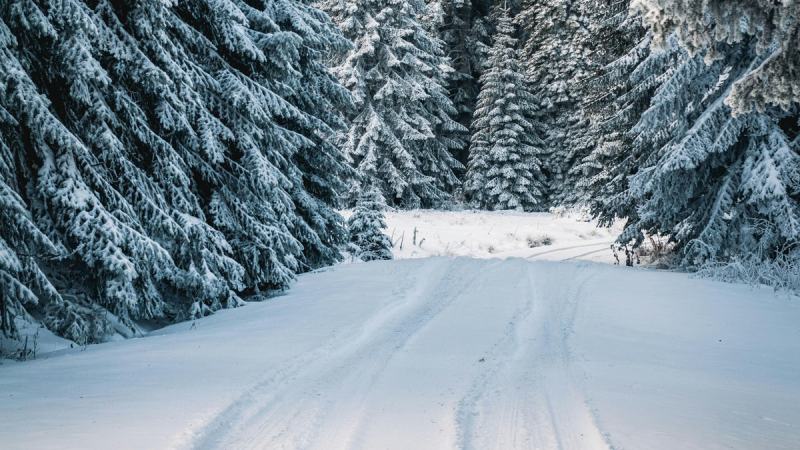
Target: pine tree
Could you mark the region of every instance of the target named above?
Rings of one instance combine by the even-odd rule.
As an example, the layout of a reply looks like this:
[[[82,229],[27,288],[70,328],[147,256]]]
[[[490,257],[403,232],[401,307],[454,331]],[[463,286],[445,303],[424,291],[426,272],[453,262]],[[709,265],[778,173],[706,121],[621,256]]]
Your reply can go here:
[[[346,189],[346,182],[356,175],[346,158],[332,142],[335,134],[347,129],[338,112],[352,106],[352,98],[324,63],[332,57],[345,54],[353,47],[341,34],[327,15],[320,10],[300,1],[259,1],[249,3],[257,8],[251,8],[242,2],[237,4],[246,14],[252,29],[257,24],[264,24],[261,32],[268,36],[285,36],[288,42],[293,42],[295,54],[278,64],[291,69],[273,72],[264,66],[256,68],[250,77],[271,87],[301,112],[295,120],[282,120],[282,127],[309,139],[307,145],[297,145],[290,160],[282,170],[291,183],[290,194],[295,211],[289,230],[302,246],[298,270],[303,271],[328,265],[340,259],[337,249],[346,237],[343,218],[332,208],[339,207],[339,193]],[[275,55],[283,45],[277,38],[272,46],[265,47],[265,51]],[[291,34],[301,37],[301,41],[296,43]]]
[[[755,49],[759,55],[769,55],[743,77],[736,82],[726,100],[734,115],[755,111],[765,112],[768,105],[779,106],[786,110],[791,109],[800,99],[800,54],[797,50],[800,43],[800,5],[793,1],[749,0],[636,0],[631,6],[643,15],[645,25],[650,27],[654,35],[654,46],[663,49],[668,38],[675,34],[692,57],[702,51],[708,64],[726,57],[717,43],[731,44],[748,41],[752,35],[756,38]]]
[[[391,252],[392,242],[381,230],[386,228],[385,217],[382,212],[386,207],[384,198],[378,189],[367,188],[360,196],[353,214],[348,220],[349,248],[353,255],[364,261],[381,260],[390,260],[394,257]]]
[[[454,172],[463,168],[450,152],[459,150],[463,144],[450,136],[465,129],[449,116],[456,113],[445,87],[448,74],[452,71],[449,61],[442,54],[442,42],[431,35],[419,22],[419,17],[430,12],[422,0],[332,0],[323,4],[348,38],[352,40],[356,48],[334,69],[345,86],[349,88],[355,97],[356,108],[349,117],[350,129],[341,137],[341,149],[351,160],[362,180],[352,188],[350,203],[354,202],[366,186],[378,186],[390,205],[409,208],[438,206],[449,200],[453,191],[461,185]]]
[[[641,24],[641,19],[629,14],[627,0],[601,6],[604,15],[598,14],[597,19],[600,23],[593,24],[595,50],[590,57],[597,71],[580,86],[582,99],[579,105],[583,117],[588,118],[587,127],[582,130],[588,143],[580,159],[576,159],[567,171],[570,204],[579,205],[587,212],[599,212],[606,198],[615,195],[626,178],[617,173],[617,158],[626,158],[630,153],[630,140],[628,133],[648,104],[653,89],[632,80],[631,73],[649,53],[649,41]],[[606,224],[604,216],[600,222]]]
[[[58,255],[59,250],[53,242],[36,227],[22,199],[7,183],[16,181],[11,162],[6,159],[11,153],[4,142],[0,141],[3,152],[0,167],[2,174],[0,181],[0,225],[5,231],[0,237],[0,329],[6,337],[18,337],[16,318],[28,318],[28,309],[39,307],[41,297],[45,305],[58,306],[63,305],[63,300],[36,263],[35,258],[51,258]]]
[[[438,2],[442,11],[442,21],[436,29],[445,46],[445,54],[451,59],[454,71],[448,78],[448,88],[452,102],[457,112],[457,121],[466,128],[471,125],[479,88],[478,80],[485,64],[490,46],[491,25],[488,21],[490,2],[463,0],[443,0]],[[468,144],[457,156],[460,162],[466,165],[468,158]]]
[[[585,85],[586,97],[582,107],[584,114],[592,117],[591,126],[587,131],[592,141],[591,152],[570,168],[569,173],[580,176],[574,185],[575,197],[594,216],[598,218],[600,225],[610,225],[617,218],[635,219],[636,203],[626,196],[628,177],[636,172],[653,148],[646,146],[634,146],[630,131],[650,104],[650,100],[655,90],[668,76],[667,72],[675,68],[679,55],[686,54],[676,47],[658,56],[650,54],[652,36],[646,33],[641,24],[641,18],[630,13],[626,0],[607,8],[607,16],[603,18],[604,25],[597,36],[605,51],[596,56],[601,63],[610,58],[614,60],[607,64]]]
[[[597,136],[591,131],[595,128],[594,115],[583,113],[593,98],[590,83],[613,58],[605,35],[610,24],[605,20],[614,4],[610,2],[590,0],[532,0],[523,2],[523,10],[517,17],[517,23],[522,26],[527,36],[523,53],[532,92],[540,101],[540,119],[547,131],[543,138],[550,153],[543,163],[550,193],[549,203],[553,205],[579,205],[586,201],[586,194],[582,188],[582,181],[588,174],[581,168],[577,169],[582,159],[591,153],[597,142]]]
[[[664,73],[665,82],[656,90],[650,107],[632,130],[635,148],[653,148],[631,179],[627,194],[637,205],[637,218],[628,225],[620,240],[642,239],[641,231],[667,234],[675,241],[684,265],[695,265],[711,259],[732,257],[738,255],[756,255],[762,258],[774,257],[778,250],[798,238],[800,218],[797,208],[797,193],[800,188],[800,159],[796,151],[796,143],[791,142],[779,125],[781,119],[791,114],[774,108],[734,116],[726,103],[736,83],[761,66],[770,55],[756,52],[756,39],[748,39],[735,44],[717,43],[718,56],[712,64],[706,65],[703,52],[679,58],[677,67]],[[654,52],[649,59],[657,66],[663,64],[663,58],[679,45],[676,37],[667,42],[668,52]]]
[[[50,329],[79,343],[101,341],[109,330],[106,311],[130,326],[134,320],[156,318],[177,320],[205,315],[216,309],[241,304],[239,294],[286,287],[296,271],[337,260],[336,247],[344,241],[343,219],[331,209],[349,171],[343,155],[325,141],[340,124],[335,111],[350,99],[322,63],[331,54],[349,47],[323,13],[298,1],[126,2],[67,0],[22,0],[0,4],[0,137],[3,166],[2,202],[9,207],[0,220],[21,225],[18,234],[2,230],[0,276],[13,279],[15,294],[3,303],[3,332],[14,334],[12,316],[25,317],[24,307],[37,309]]]
[[[604,167],[588,182],[596,190],[593,197],[593,212],[597,214],[602,224],[610,224],[617,218],[627,218],[630,224],[638,220],[638,202],[631,196],[630,177],[643,168],[652,166],[660,155],[659,151],[673,136],[665,129],[659,134],[638,133],[637,125],[651,105],[651,100],[656,92],[690,56],[674,41],[666,50],[650,52],[651,36],[645,36],[630,52],[611,65],[612,73],[621,74],[623,91],[611,103],[611,112],[603,127],[608,133],[591,157]]]
[[[487,69],[480,79],[482,85],[473,124],[474,131],[470,148],[470,159],[465,191],[474,207],[498,210],[510,209],[528,211],[541,209],[545,193],[544,176],[541,168],[544,142],[537,136],[537,123],[531,118],[536,111],[536,100],[528,91],[519,62],[519,53],[515,48],[517,41],[513,36],[514,26],[506,11],[498,20],[497,31],[490,54]]]

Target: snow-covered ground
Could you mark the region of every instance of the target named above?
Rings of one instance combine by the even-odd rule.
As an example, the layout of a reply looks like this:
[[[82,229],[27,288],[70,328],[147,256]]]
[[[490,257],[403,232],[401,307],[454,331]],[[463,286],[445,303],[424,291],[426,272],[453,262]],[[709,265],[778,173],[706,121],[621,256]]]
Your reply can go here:
[[[393,251],[396,258],[417,258],[431,256],[466,256],[478,258],[502,258],[517,257],[558,261],[580,259],[611,263],[615,261],[611,245],[622,230],[622,221],[609,228],[597,228],[596,223],[581,218],[580,214],[566,212],[558,215],[547,213],[522,213],[507,211],[488,212],[484,211],[416,211],[386,212],[387,233],[395,244]],[[349,217],[350,211],[344,211],[344,216]],[[416,228],[416,240],[413,234]]]
[[[139,338],[80,348],[41,351],[34,362],[5,362],[0,369],[0,449],[666,449],[797,449],[800,440],[800,307],[798,299],[744,286],[694,279],[685,274],[636,269],[586,261],[538,261],[506,257],[516,251],[529,258],[542,248],[528,249],[505,237],[515,222],[526,222],[525,215],[490,214],[485,220],[497,223],[503,230],[492,258],[444,257],[417,258],[438,233],[446,246],[457,233],[479,232],[478,222],[448,225],[447,213],[424,219],[405,212],[389,219],[390,230],[414,228],[427,240],[411,259],[342,265],[302,276],[287,294],[190,323],[172,325]],[[558,244],[586,242],[579,236],[592,225],[573,221],[549,230]],[[485,241],[476,239],[459,250],[474,256]]]

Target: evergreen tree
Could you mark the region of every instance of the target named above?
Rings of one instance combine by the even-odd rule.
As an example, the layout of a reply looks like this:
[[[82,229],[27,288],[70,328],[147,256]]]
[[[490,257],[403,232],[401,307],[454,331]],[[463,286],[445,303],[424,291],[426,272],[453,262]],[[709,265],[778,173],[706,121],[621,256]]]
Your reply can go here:
[[[515,48],[517,40],[513,38],[514,26],[506,11],[499,19],[493,47],[490,52],[487,69],[480,79],[482,85],[475,114],[470,151],[470,159],[465,191],[474,207],[498,210],[510,209],[528,211],[541,209],[545,193],[544,177],[542,173],[540,156],[544,153],[542,147],[544,143],[537,135],[536,123],[531,119],[536,110],[536,100],[528,91],[519,62],[519,53]]]
[[[491,2],[464,0],[441,0],[441,7],[443,14],[442,22],[437,30],[446,48],[445,54],[451,59],[454,71],[447,80],[451,99],[457,112],[457,121],[466,128],[470,127],[479,89],[478,80],[487,59],[490,46],[491,26],[488,19]],[[468,148],[466,144],[458,156],[459,161],[466,165],[468,158]]]
[[[645,25],[650,27],[654,35],[654,45],[659,48],[664,47],[668,38],[675,33],[691,56],[703,52],[707,63],[722,59],[726,56],[718,47],[718,43],[732,44],[749,40],[751,35],[756,38],[756,51],[761,55],[769,55],[733,85],[731,93],[725,101],[732,109],[734,115],[755,111],[765,112],[768,105],[780,106],[785,110],[791,109],[800,99],[800,3],[789,1],[755,0],[637,0],[632,3],[632,8],[642,13]]]
[[[346,104],[349,96],[322,64],[329,53],[346,50],[347,44],[322,12],[294,0],[169,2],[154,1],[22,0],[0,4],[0,137],[3,166],[1,220],[20,227],[1,231],[0,276],[13,280],[14,293],[1,303],[3,333],[14,334],[13,316],[26,317],[25,307],[38,309],[50,329],[79,343],[102,340],[109,329],[106,310],[130,326],[135,319],[185,319],[240,304],[239,294],[286,287],[296,271],[333,261],[340,256],[334,248],[344,241],[343,221],[331,208],[348,172],[344,156],[325,142],[338,124],[335,109]]]
[[[352,254],[364,261],[381,260],[390,260],[394,257],[391,252],[392,242],[381,230],[386,228],[385,217],[382,212],[386,207],[384,198],[378,189],[369,188],[364,190],[360,196],[353,214],[348,220],[349,248]]]
[[[641,24],[641,18],[629,12],[628,2],[624,1],[606,9],[608,16],[603,18],[605,25],[597,37],[605,49],[604,53],[596,56],[602,60],[613,58],[611,62],[605,65],[599,73],[586,84],[587,96],[583,106],[583,112],[592,118],[591,127],[587,132],[593,141],[591,152],[570,169],[571,174],[581,175],[574,187],[576,197],[602,225],[609,225],[617,218],[634,218],[636,213],[636,203],[625,196],[628,186],[628,177],[636,172],[651,149],[643,146],[634,147],[630,131],[650,104],[650,100],[655,90],[665,79],[665,72],[673,69],[676,64],[676,54],[686,54],[675,47],[670,53],[656,57],[650,53],[651,36],[647,34]]]
[[[625,188],[626,175],[624,166],[630,169],[631,140],[628,133],[648,105],[654,89],[652,82],[647,83],[635,79],[631,74],[649,54],[649,38],[641,25],[641,19],[629,14],[628,1],[620,1],[604,7],[605,16],[600,17],[601,23],[594,27],[595,41],[602,50],[593,54],[598,71],[581,87],[584,94],[580,105],[583,115],[589,119],[589,127],[583,131],[588,139],[588,153],[570,167],[567,173],[572,182],[570,186],[572,203],[580,205],[590,212],[606,213],[605,200],[617,194]],[[604,224],[614,219],[614,213],[609,218],[604,214],[600,222]],[[630,208],[623,217],[628,217],[636,208]],[[616,205],[622,207],[631,206],[629,202]]]
[[[523,10],[517,17],[517,23],[523,27],[527,37],[523,51],[525,64],[532,92],[539,101],[540,121],[545,125],[546,133],[543,138],[550,153],[543,163],[549,186],[551,204],[579,204],[584,200],[576,188],[584,174],[580,171],[569,171],[591,152],[595,143],[595,136],[590,132],[593,128],[592,117],[584,114],[585,101],[591,97],[587,83],[600,72],[605,62],[603,40],[599,39],[600,29],[605,23],[602,19],[606,14],[607,3],[593,0],[523,0]]]
[[[296,47],[296,58],[287,62],[297,73],[291,77],[277,72],[269,81],[278,80],[290,88],[284,92],[276,90],[303,113],[297,121],[285,121],[282,126],[309,139],[310,145],[298,146],[284,172],[291,182],[290,194],[297,214],[290,229],[302,246],[299,271],[303,271],[328,265],[340,259],[337,249],[347,236],[342,216],[333,209],[342,206],[339,202],[339,194],[348,188],[345,181],[357,176],[345,157],[333,143],[335,134],[347,128],[339,113],[353,105],[351,95],[339,82],[325,64],[330,57],[344,54],[352,49],[352,45],[344,38],[327,15],[320,10],[301,1],[284,1],[275,2],[259,0],[255,11],[241,6],[244,11],[251,11],[248,20],[254,24],[264,21],[252,15],[261,10],[271,14],[266,17],[275,20],[277,28],[271,26],[264,31],[289,36],[293,33],[303,39]]]
[[[725,103],[736,83],[761,66],[769,54],[758,54],[756,39],[749,39],[733,44],[717,43],[715,61],[707,66],[702,53],[678,58],[678,66],[662,74],[666,79],[656,91],[650,106],[633,129],[634,148],[653,148],[631,179],[627,194],[637,205],[637,214],[619,240],[642,239],[641,232],[668,234],[682,253],[682,264],[693,265],[711,259],[753,254],[763,258],[774,257],[777,251],[798,238],[800,219],[797,208],[797,193],[800,189],[800,162],[795,143],[791,142],[779,125],[781,119],[791,114],[774,108],[733,116],[731,108]],[[649,59],[655,66],[664,66],[663,58],[679,47],[677,38],[668,40],[668,52],[654,52]]]
[[[452,192],[461,185],[454,171],[463,168],[450,152],[459,150],[463,144],[450,136],[465,129],[449,116],[456,113],[445,87],[447,75],[452,71],[449,61],[442,53],[442,42],[430,34],[419,22],[419,17],[430,12],[422,0],[330,0],[324,4],[347,38],[352,40],[356,48],[334,69],[345,86],[352,90],[357,107],[350,117],[350,128],[341,138],[341,148],[351,160],[362,180],[351,189],[350,202],[354,202],[366,186],[378,186],[390,205],[409,208],[438,206],[450,199]]]
[[[645,139],[633,133],[633,129],[651,105],[651,100],[656,90],[667,81],[675,70],[688,56],[678,45],[671,46],[664,51],[651,52],[652,35],[646,34],[621,57],[607,66],[606,71],[597,81],[598,89],[604,89],[603,83],[610,84],[609,95],[597,103],[595,111],[601,118],[598,125],[599,142],[591,154],[583,159],[582,165],[595,167],[597,171],[586,182],[592,192],[589,204],[592,214],[599,219],[599,225],[610,225],[617,219],[627,219],[628,224],[638,221],[638,204],[630,189],[630,178],[641,169],[652,165],[660,149],[670,138],[669,132],[651,136],[659,141]],[[635,16],[628,16],[639,24],[641,19]]]

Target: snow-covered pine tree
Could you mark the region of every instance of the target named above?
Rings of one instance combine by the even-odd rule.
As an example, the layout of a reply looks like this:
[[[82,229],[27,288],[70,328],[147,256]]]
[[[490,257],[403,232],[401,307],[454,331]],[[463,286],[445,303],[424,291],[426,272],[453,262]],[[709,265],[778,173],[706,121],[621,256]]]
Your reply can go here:
[[[636,202],[638,217],[626,229],[620,240],[641,239],[641,231],[668,234],[682,253],[682,264],[693,265],[715,258],[724,258],[739,255],[755,255],[762,258],[774,257],[776,252],[800,236],[800,215],[797,209],[797,194],[800,190],[800,159],[795,148],[779,125],[781,119],[793,113],[769,108],[762,112],[743,113],[735,117],[726,102],[735,84],[762,65],[771,56],[765,52],[758,55],[756,39],[750,38],[734,44],[718,43],[712,65],[705,64],[703,53],[679,58],[677,67],[662,74],[666,79],[656,92],[651,105],[633,129],[634,147],[655,149],[641,163],[638,171],[631,179],[627,196]],[[668,52],[654,52],[649,59],[665,57],[679,43],[675,37],[667,42]]]
[[[448,78],[448,89],[457,113],[457,121],[467,129],[471,124],[479,89],[478,81],[487,57],[490,46],[490,34],[489,11],[492,2],[464,0],[443,0],[437,1],[442,11],[442,22],[436,30],[444,43],[445,54],[451,59],[454,71]],[[468,158],[468,144],[457,156],[460,162],[466,165]]]
[[[0,236],[0,333],[7,337],[18,337],[17,318],[28,319],[28,309],[34,309],[41,304],[45,306],[62,306],[63,300],[36,263],[36,258],[53,258],[59,256],[59,250],[49,238],[37,228],[23,200],[10,185],[15,186],[19,180],[15,172],[14,152],[0,139],[0,226],[4,231]],[[3,116],[0,122],[4,128],[10,120],[13,125],[13,119],[0,106],[0,112]],[[4,31],[0,24],[0,35]]]
[[[691,56],[703,51],[707,63],[723,58],[725,54],[717,49],[717,42],[737,43],[754,36],[757,40],[756,49],[759,54],[768,54],[769,58],[763,58],[759,66],[750,71],[734,85],[726,101],[736,116],[753,110],[765,112],[767,105],[776,105],[790,110],[800,99],[800,6],[797,2],[764,0],[635,0],[630,6],[643,15],[645,25],[653,31],[655,47],[663,47],[670,36],[676,34]]]
[[[340,117],[342,111],[353,106],[350,92],[341,85],[325,63],[333,57],[343,55],[353,47],[339,32],[327,14],[303,1],[289,0],[255,0],[247,2],[237,2],[238,7],[244,12],[251,27],[273,42],[261,44],[265,55],[270,55],[271,63],[253,67],[248,76],[266,86],[285,99],[302,113],[275,117],[282,127],[310,140],[302,145],[294,144],[290,160],[280,168],[292,185],[289,191],[295,210],[289,230],[302,246],[298,270],[304,271],[330,264],[341,258],[337,250],[346,237],[343,218],[332,208],[339,207],[339,194],[346,190],[346,181],[357,176],[345,157],[333,143],[335,134],[347,129]],[[287,55],[277,58],[283,51]]]
[[[590,127],[586,132],[591,138],[591,152],[570,168],[568,173],[575,176],[574,198],[594,216],[599,218],[600,225],[608,225],[618,218],[631,218],[635,216],[635,203],[619,195],[627,190],[627,178],[639,168],[639,157],[646,149],[633,149],[630,130],[638,121],[643,111],[649,107],[650,99],[664,72],[671,69],[668,58],[651,58],[646,66],[642,64],[650,55],[651,38],[641,25],[641,18],[630,13],[628,0],[607,5],[596,39],[604,50],[595,55],[599,66],[607,62],[584,86],[583,114],[591,118]],[[657,61],[665,64],[653,64]]]
[[[604,64],[602,40],[597,39],[600,27],[604,26],[603,18],[606,14],[607,3],[593,0],[524,0],[522,12],[515,18],[527,36],[523,51],[523,59],[533,95],[539,100],[540,120],[545,126],[546,133],[543,137],[547,149],[551,151],[543,163],[550,193],[549,203],[571,205],[581,203],[583,199],[575,188],[584,175],[578,171],[569,171],[591,152],[595,143],[591,118],[583,113],[585,101],[591,98],[586,83],[599,73]]]
[[[601,124],[600,131],[605,133],[595,151],[584,160],[601,166],[601,170],[588,181],[592,194],[590,205],[593,213],[603,225],[610,225],[616,218],[627,218],[630,224],[638,220],[638,203],[631,195],[629,187],[630,177],[644,167],[652,166],[659,155],[659,151],[672,136],[669,132],[652,135],[646,139],[647,134],[640,135],[632,131],[648,108],[657,89],[668,80],[689,56],[675,41],[663,51],[650,52],[651,37],[646,35],[632,50],[609,66],[609,75],[619,80],[619,91],[606,106]]]
[[[330,209],[347,170],[342,154],[323,141],[337,123],[335,109],[349,97],[322,64],[329,50],[342,50],[347,45],[324,14],[297,1],[129,2],[62,0],[54,2],[24,0],[0,4],[0,136],[5,167],[2,201],[10,207],[2,220],[22,224],[18,235],[3,229],[2,272],[17,281],[13,299],[0,305],[6,313],[2,331],[14,332],[9,316],[24,317],[23,304],[40,310],[49,329],[78,342],[100,341],[108,330],[105,311],[113,313],[128,325],[134,319],[198,317],[220,307],[240,304],[238,293],[285,287],[297,270],[337,259],[336,246],[344,241],[342,218]],[[37,296],[38,306],[23,288]]]
[[[0,68],[4,75],[0,75],[0,231],[0,284],[0,334],[9,337],[17,336],[17,318],[25,318],[28,310],[47,303],[62,304],[62,299],[36,263],[36,258],[48,258],[58,256],[61,250],[37,227],[25,202],[18,193],[22,191],[20,187],[29,176],[20,165],[18,122],[6,108],[5,93],[10,83],[23,75],[11,69],[20,65],[11,51],[16,42],[6,24],[0,19]]]
[[[341,138],[341,149],[351,160],[362,181],[353,187],[350,198],[351,205],[366,186],[378,186],[390,205],[409,208],[438,206],[449,200],[453,191],[461,185],[454,172],[463,167],[450,152],[460,150],[464,144],[450,136],[464,128],[450,117],[456,112],[445,88],[447,75],[452,71],[449,60],[442,55],[442,42],[419,24],[418,17],[429,12],[423,0],[329,0],[322,4],[356,48],[333,69],[345,86],[349,88],[355,97],[356,108],[349,118],[350,128]]]
[[[584,131],[590,139],[590,152],[568,170],[568,178],[572,179],[573,201],[596,215],[606,212],[605,200],[626,187],[626,176],[618,171],[621,160],[629,161],[631,139],[628,133],[649,103],[653,88],[640,80],[634,80],[631,74],[649,54],[649,40],[641,24],[641,19],[630,14],[627,1],[619,1],[604,7],[606,15],[599,18],[602,22],[594,27],[595,41],[603,50],[591,55],[597,60],[598,72],[582,86],[584,96],[581,105],[583,115],[590,118],[590,127]],[[608,222],[603,214],[601,225]],[[627,213],[621,217],[631,217]],[[609,220],[613,221],[614,213]]]
[[[480,79],[481,85],[473,127],[473,134],[470,147],[470,160],[464,189],[472,205],[476,207],[497,210],[541,210],[544,201],[545,191],[545,181],[541,166],[544,142],[538,137],[537,123],[533,117],[536,111],[536,100],[528,90],[519,61],[519,52],[516,48],[517,41],[513,36],[515,30],[511,19],[506,10],[499,18],[486,70]]]
[[[18,120],[3,128],[4,139],[13,153],[14,176],[27,178],[28,183],[10,184],[31,214],[31,222],[61,250],[55,254],[29,254],[27,276],[40,272],[47,274],[52,286],[59,290],[64,301],[51,301],[38,305],[48,327],[66,337],[81,342],[101,339],[109,327],[104,319],[98,320],[97,307],[101,306],[125,320],[138,314],[144,316],[163,310],[159,288],[185,278],[164,247],[148,234],[165,243],[181,232],[163,208],[161,192],[142,182],[143,171],[131,167],[130,156],[142,157],[137,148],[125,155],[113,131],[116,117],[109,107],[114,104],[109,95],[111,80],[92,52],[92,41],[99,38],[103,29],[86,5],[78,2],[65,1],[51,8],[42,9],[31,0],[5,6],[0,12],[8,37],[4,42],[0,74],[0,105]]]
[[[466,117],[470,119],[476,95],[472,93],[472,83],[474,70],[472,66],[473,61],[468,48],[472,21],[472,2],[468,0],[446,0],[441,2],[444,13],[444,21],[439,28],[440,35],[447,48],[447,54],[451,59],[454,71],[449,80],[449,85],[454,105],[458,112],[459,118]],[[464,125],[469,127],[469,121]]]
[[[389,237],[384,234],[381,230],[386,228],[385,217],[383,213],[386,207],[385,200],[379,189],[368,187],[361,193],[353,213],[347,221],[349,239],[348,248],[354,256],[364,261],[381,260],[393,260],[393,255],[391,251],[392,243]]]

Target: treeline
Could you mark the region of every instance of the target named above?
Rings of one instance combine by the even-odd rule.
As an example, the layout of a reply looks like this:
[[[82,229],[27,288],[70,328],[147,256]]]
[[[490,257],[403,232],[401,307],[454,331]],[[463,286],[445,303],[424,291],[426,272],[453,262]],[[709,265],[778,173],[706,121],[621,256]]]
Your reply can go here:
[[[677,265],[692,266],[732,258],[794,258],[800,225],[800,160],[798,156],[798,33],[800,6],[769,1],[627,0],[325,0],[315,3],[293,0],[11,0],[0,5],[0,331],[13,337],[19,320],[34,318],[59,334],[80,343],[101,341],[111,331],[108,313],[128,327],[138,320],[187,320],[240,304],[243,297],[286,287],[295,274],[339,261],[341,248],[367,252],[367,259],[390,257],[379,228],[383,207],[440,208],[460,203],[479,208],[540,211],[556,205],[581,208],[604,224],[627,218],[621,242],[641,242],[646,235],[667,235],[675,245]],[[335,207],[360,206],[351,221],[351,235]]]
[[[535,211],[557,206],[581,208],[605,225],[618,218],[628,220],[620,242],[640,244],[646,236],[666,235],[676,247],[675,264],[692,267],[709,261],[741,257],[763,259],[795,255],[799,228],[800,161],[798,157],[798,124],[800,7],[766,1],[580,0],[458,1],[328,0],[322,4],[357,48],[334,67],[343,82],[356,96],[356,110],[348,116],[350,127],[340,146],[362,176],[353,190],[380,188],[390,207],[435,207],[461,201],[478,208]],[[450,75],[443,78],[440,55],[450,57]],[[455,126],[442,112],[470,129]]]

